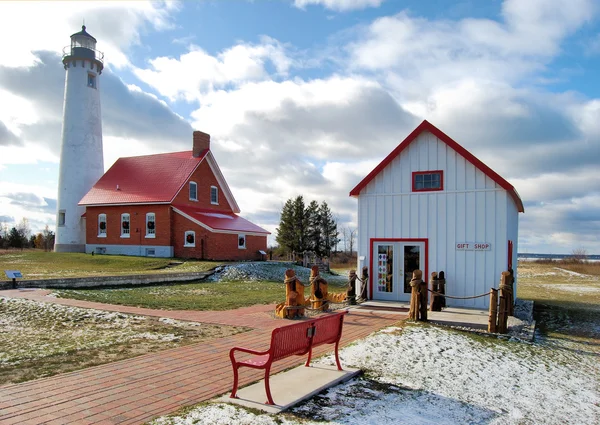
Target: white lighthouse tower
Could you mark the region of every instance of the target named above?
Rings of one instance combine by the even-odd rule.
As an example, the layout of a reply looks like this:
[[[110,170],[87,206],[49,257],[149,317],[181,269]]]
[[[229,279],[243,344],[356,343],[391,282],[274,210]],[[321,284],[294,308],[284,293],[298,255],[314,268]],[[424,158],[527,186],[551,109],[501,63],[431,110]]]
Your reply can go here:
[[[85,252],[85,220],[82,216],[86,207],[79,207],[78,203],[104,173],[100,97],[100,77],[103,67],[103,53],[96,51],[96,39],[87,32],[84,25],[81,31],[70,36],[72,43],[63,50],[63,62],[66,74],[63,114],[62,137],[59,178],[55,248],[55,252]]]

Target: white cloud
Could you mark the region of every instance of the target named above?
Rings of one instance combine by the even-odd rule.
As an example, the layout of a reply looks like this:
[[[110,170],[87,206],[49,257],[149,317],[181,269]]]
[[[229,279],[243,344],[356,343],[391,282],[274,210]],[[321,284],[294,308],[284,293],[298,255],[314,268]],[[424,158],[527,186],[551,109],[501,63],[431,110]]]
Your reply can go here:
[[[294,6],[303,9],[310,5],[321,5],[327,9],[341,12],[345,12],[373,7],[378,7],[382,4],[384,0],[294,0]]]
[[[88,30],[98,41],[97,49],[105,52],[111,66],[119,67],[128,64],[128,59],[124,52],[130,45],[140,43],[139,31],[148,25],[158,31],[171,27],[171,13],[177,10],[177,3],[169,3],[145,1],[121,2],[100,2],[68,2],[61,7],[59,3],[53,2],[0,2],[0,39],[5,40],[0,46],[0,65],[17,67],[22,66],[31,66],[38,61],[34,52],[41,50],[62,52],[63,47],[70,43],[68,36],[80,30],[84,20]]]
[[[134,69],[136,76],[156,89],[162,95],[174,100],[181,98],[189,101],[200,100],[206,92],[232,85],[235,86],[246,82],[266,80],[272,78],[267,69],[268,62],[273,65],[277,75],[286,75],[293,61],[287,55],[285,46],[272,38],[262,37],[260,44],[238,44],[221,52],[216,56],[211,56],[199,47],[192,45],[189,52],[181,55],[178,59],[167,57],[158,57],[149,61],[151,69]]]

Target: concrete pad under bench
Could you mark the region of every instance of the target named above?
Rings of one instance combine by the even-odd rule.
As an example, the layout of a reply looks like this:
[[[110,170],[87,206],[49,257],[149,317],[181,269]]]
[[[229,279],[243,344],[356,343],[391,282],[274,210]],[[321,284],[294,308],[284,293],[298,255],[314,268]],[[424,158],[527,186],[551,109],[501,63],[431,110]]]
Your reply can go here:
[[[282,412],[319,393],[324,390],[351,379],[362,373],[360,369],[347,368],[339,372],[335,366],[317,364],[309,367],[301,366],[270,376],[270,385],[275,405],[265,405],[267,398],[265,391],[264,379],[256,383],[237,390],[238,398],[230,398],[228,393],[215,401],[232,403],[245,407],[259,409],[271,414],[276,414]]]

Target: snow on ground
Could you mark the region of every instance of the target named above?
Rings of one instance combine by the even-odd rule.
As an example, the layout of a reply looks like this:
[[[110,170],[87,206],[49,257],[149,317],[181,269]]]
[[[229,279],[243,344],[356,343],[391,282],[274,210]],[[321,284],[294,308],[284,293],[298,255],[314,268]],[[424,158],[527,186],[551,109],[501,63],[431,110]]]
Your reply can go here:
[[[239,280],[246,281],[279,281],[283,282],[286,269],[293,269],[300,280],[305,284],[309,284],[310,269],[298,266],[290,262],[248,262],[227,266],[219,267],[215,273],[206,280],[211,281],[235,281]],[[348,282],[348,277],[341,275],[335,275],[328,273],[321,273],[321,276],[330,283],[344,284]]]
[[[133,340],[156,340],[167,342],[178,340],[183,337],[169,332],[158,332],[140,331],[139,325],[149,321],[148,317],[47,303],[17,298],[0,297],[0,366],[16,365],[28,360],[35,360],[54,355],[62,354],[76,350],[92,349],[104,347],[117,343]],[[180,327],[188,327],[187,322],[164,319],[170,325]]]
[[[317,422],[323,424],[491,424],[495,425],[564,424],[574,425],[600,423],[600,363],[597,355],[565,349],[550,348],[542,344],[533,344],[482,337],[427,325],[417,325],[404,328],[389,328],[345,348],[340,353],[342,364],[363,369],[367,375],[335,387],[295,408],[287,415],[276,418],[263,414],[256,414],[225,404],[209,404],[192,410],[187,416],[163,418],[153,421],[154,425],[213,424],[304,424]],[[333,365],[333,358],[329,356],[318,360]]]

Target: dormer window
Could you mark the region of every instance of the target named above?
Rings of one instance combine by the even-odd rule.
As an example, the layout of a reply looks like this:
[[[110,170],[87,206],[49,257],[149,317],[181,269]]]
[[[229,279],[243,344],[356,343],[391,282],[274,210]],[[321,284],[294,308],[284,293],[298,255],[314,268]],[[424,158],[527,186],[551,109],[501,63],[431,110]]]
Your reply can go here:
[[[412,186],[413,192],[428,191],[439,191],[443,190],[443,170],[434,170],[436,171],[412,172]]]
[[[211,186],[210,191],[211,204],[218,205],[218,188],[215,186]]]
[[[197,194],[197,184],[194,182],[190,182],[189,185],[189,199],[195,201],[199,200],[198,199]]]

